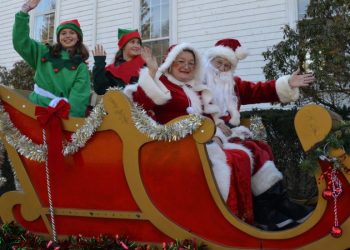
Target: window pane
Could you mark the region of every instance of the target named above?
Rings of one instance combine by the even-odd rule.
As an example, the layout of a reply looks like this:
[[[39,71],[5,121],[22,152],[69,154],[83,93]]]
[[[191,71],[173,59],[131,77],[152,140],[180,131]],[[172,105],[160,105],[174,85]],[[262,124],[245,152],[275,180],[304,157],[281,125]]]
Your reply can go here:
[[[161,0],[151,0],[151,6],[152,8],[157,7],[159,7],[161,3]]]
[[[158,6],[159,7],[152,8],[151,11],[151,38],[159,38],[161,34],[161,23],[160,7]]]
[[[170,31],[169,22],[169,0],[140,0],[140,4],[141,8],[140,15],[141,31],[143,43],[145,46],[149,46],[152,50],[158,61],[158,63],[161,63],[169,45],[169,35]]]
[[[169,39],[163,39],[165,40],[161,40],[149,42],[144,42],[143,45],[148,47],[152,49],[152,53],[156,56],[158,64],[160,65],[163,61],[164,58],[167,53],[167,50],[169,46]]]
[[[40,12],[46,12],[52,10],[54,10],[56,6],[56,1],[54,0],[42,0],[42,2],[41,0],[39,4],[35,9],[35,10],[37,13]]]
[[[165,4],[161,6],[161,35],[162,37],[167,36],[169,36],[169,5],[167,4]]]
[[[150,37],[150,1],[148,0],[142,0],[141,3],[141,12],[140,10],[141,15],[140,20],[141,18],[141,33],[142,39],[149,39]]]
[[[298,18],[299,20],[304,18],[305,17],[307,8],[309,4],[309,0],[298,0]]]
[[[45,43],[49,43],[51,44],[53,43],[54,23],[54,13],[50,13],[52,14],[43,15],[35,17],[34,31],[34,35],[33,37],[34,39]]]

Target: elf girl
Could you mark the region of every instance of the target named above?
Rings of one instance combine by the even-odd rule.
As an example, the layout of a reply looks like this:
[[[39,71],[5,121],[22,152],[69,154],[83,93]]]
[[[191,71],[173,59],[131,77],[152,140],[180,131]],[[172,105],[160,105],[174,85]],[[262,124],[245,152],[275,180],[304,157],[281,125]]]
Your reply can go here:
[[[102,45],[96,45],[95,48],[92,52],[94,56],[95,63],[93,69],[93,79],[94,89],[96,93],[101,95],[104,94],[109,87],[115,87],[124,88],[127,84],[137,83],[140,69],[145,65],[145,62],[141,56],[141,49],[142,43],[140,35],[137,30],[118,29],[118,47],[119,49],[114,58],[114,61],[106,67],[106,53]]]
[[[84,117],[89,103],[90,93],[90,80],[88,68],[85,62],[90,55],[83,42],[83,34],[78,20],[72,20],[63,22],[56,28],[57,43],[51,46],[35,41],[29,37],[29,16],[28,12],[33,9],[39,4],[40,0],[27,0],[23,5],[21,11],[15,14],[15,21],[13,29],[13,45],[15,49],[27,63],[36,70],[34,78],[35,82],[34,90],[29,96],[30,101],[40,106],[48,106],[55,107],[62,99],[70,104],[70,115],[77,117]]]

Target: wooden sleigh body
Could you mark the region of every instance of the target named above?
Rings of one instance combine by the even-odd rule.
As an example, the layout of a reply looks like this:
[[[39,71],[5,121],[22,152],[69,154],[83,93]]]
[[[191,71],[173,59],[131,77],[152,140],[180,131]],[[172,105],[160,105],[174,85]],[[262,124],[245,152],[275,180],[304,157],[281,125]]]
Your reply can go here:
[[[136,128],[131,113],[131,104],[123,94],[117,91],[109,91],[103,98],[104,107],[107,113],[97,130],[83,148],[76,153],[65,157],[65,165],[58,169],[50,169],[50,184],[55,217],[55,227],[59,238],[80,234],[87,236],[96,236],[102,234],[125,234],[132,240],[140,242],[160,243],[177,239],[196,239],[214,249],[344,249],[350,246],[350,178],[348,174],[340,173],[339,177],[342,183],[343,192],[338,201],[338,220],[343,232],[342,237],[336,238],[330,234],[334,219],[333,204],[319,196],[316,208],[310,218],[304,223],[292,229],[276,232],[262,231],[238,219],[229,211],[220,195],[212,173],[205,146],[214,133],[213,123],[208,119],[204,119],[202,125],[192,134],[180,140],[169,142],[152,140]],[[23,190],[7,192],[0,197],[0,217],[5,222],[15,221],[30,231],[43,235],[52,235],[45,168],[45,163],[28,159],[6,141],[6,134],[2,133],[1,137]],[[14,91],[2,86],[0,92],[2,105],[17,129],[37,144],[43,143],[42,129],[35,117],[35,106],[25,98]],[[323,140],[331,128],[326,127],[332,122],[327,112],[316,106],[319,113],[308,110],[312,106],[301,109],[297,126],[305,127],[305,117],[312,119],[321,113],[322,124],[317,122],[310,132],[315,137],[311,143]],[[71,118],[62,122],[66,134],[73,133],[84,124],[85,118]],[[325,180],[320,180],[318,189],[320,195],[325,187]],[[350,165],[349,158],[345,158],[346,164]],[[314,177],[319,178],[321,170]],[[326,128],[320,132],[319,127]],[[321,167],[328,167],[321,163]],[[311,136],[306,133],[305,137]]]

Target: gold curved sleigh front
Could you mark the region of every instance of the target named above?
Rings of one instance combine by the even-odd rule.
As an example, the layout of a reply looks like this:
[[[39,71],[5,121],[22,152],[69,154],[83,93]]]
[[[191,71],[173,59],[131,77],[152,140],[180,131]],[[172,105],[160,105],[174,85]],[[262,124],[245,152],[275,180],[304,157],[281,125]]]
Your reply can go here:
[[[350,230],[349,210],[350,197],[349,175],[340,175],[344,191],[338,202],[339,218],[344,233],[338,240],[329,234],[333,219],[333,205],[320,196],[314,213],[305,223],[295,228],[279,232],[268,232],[260,230],[243,222],[230,213],[220,195],[215,182],[204,144],[210,140],[214,132],[213,122],[205,118],[202,124],[193,134],[177,141],[168,142],[151,140],[146,134],[142,134],[135,127],[131,112],[132,106],[125,96],[117,91],[109,91],[103,98],[104,109],[107,113],[101,125],[82,149],[76,153],[65,157],[65,164],[59,169],[50,169],[50,180],[55,219],[56,230],[60,238],[75,234],[90,236],[105,234],[124,234],[134,241],[159,243],[176,239],[195,238],[209,246],[210,249],[287,249],[343,249],[349,246]],[[5,134],[1,133],[1,137],[23,190],[7,192],[0,197],[0,217],[5,222],[16,221],[29,230],[39,234],[52,234],[45,171],[45,163],[31,160],[21,155],[7,142]],[[15,91],[1,85],[0,92],[3,107],[18,130],[38,144],[43,143],[42,130],[34,115],[35,106]],[[62,122],[67,137],[85,124],[84,118],[71,118]],[[324,182],[319,183],[320,194],[325,186]],[[300,121],[298,126],[309,126]],[[330,131],[323,131],[323,138]],[[171,123],[185,118],[181,117]]]

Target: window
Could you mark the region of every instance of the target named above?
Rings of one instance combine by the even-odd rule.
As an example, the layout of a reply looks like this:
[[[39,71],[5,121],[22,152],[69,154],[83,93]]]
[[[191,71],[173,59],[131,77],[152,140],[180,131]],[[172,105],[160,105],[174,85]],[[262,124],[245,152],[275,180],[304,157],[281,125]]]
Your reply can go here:
[[[54,39],[53,34],[54,36],[54,22],[56,5],[56,1],[54,0],[42,0],[36,8],[33,17],[34,17],[33,36],[34,39],[42,42],[52,44]]]
[[[141,8],[140,15],[140,23],[141,29],[140,29],[143,42],[143,46],[144,45],[151,48],[153,53],[157,57],[158,63],[162,62],[163,58],[166,53],[169,46],[169,0],[141,0],[140,3]]]
[[[305,18],[306,13],[308,5],[309,5],[309,0],[299,0],[297,1],[298,7],[297,5],[298,13],[298,20],[300,20],[304,18]]]

